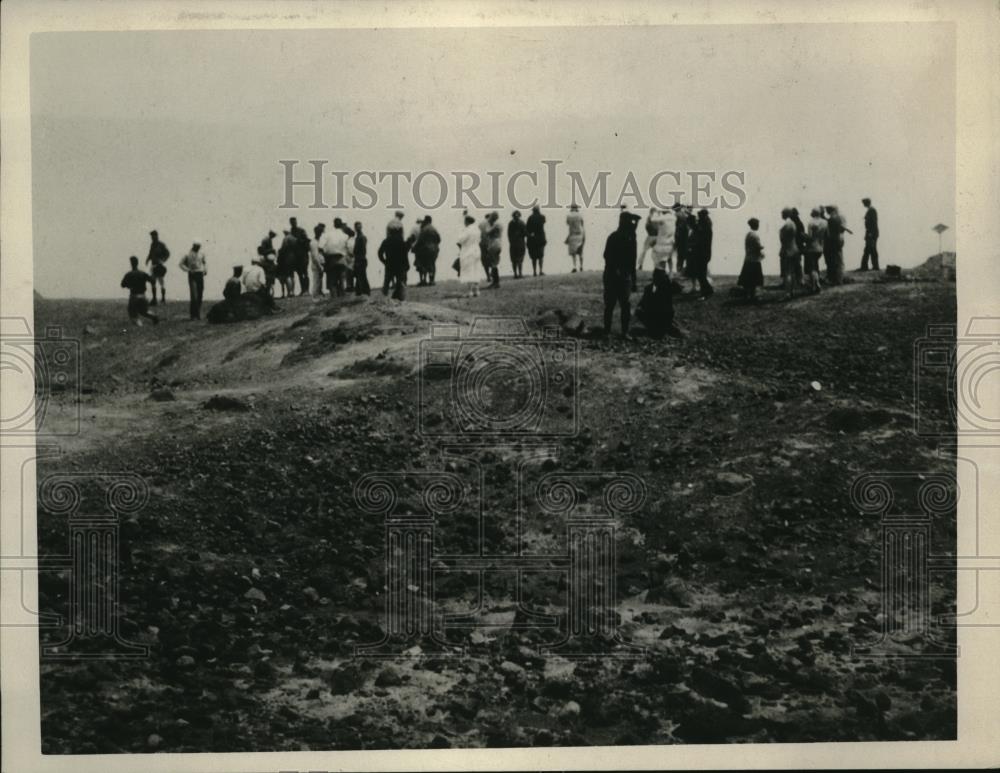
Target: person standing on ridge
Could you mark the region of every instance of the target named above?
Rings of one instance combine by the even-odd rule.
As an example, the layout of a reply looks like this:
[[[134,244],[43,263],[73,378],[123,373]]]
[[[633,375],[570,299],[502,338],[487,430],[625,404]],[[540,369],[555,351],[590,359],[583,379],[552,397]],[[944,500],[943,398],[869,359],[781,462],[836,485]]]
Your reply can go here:
[[[157,230],[152,230],[150,234],[151,240],[150,248],[145,263],[152,266],[151,275],[154,281],[152,288],[152,300],[150,305],[157,306],[156,287],[158,283],[161,293],[161,302],[165,304],[165,276],[167,272],[166,263],[170,256],[170,252],[166,245],[159,239]]]
[[[583,270],[583,251],[586,237],[583,218],[579,211],[578,205],[572,204],[566,220],[568,229],[568,234],[565,241],[572,261],[572,273]]]
[[[869,259],[871,263],[871,268],[876,271],[880,271],[877,243],[879,236],[878,213],[871,203],[871,198],[862,198],[862,203],[866,209],[864,218],[865,234],[864,239],[865,243],[860,271],[869,271]]]
[[[532,264],[533,276],[544,276],[543,264],[545,247],[547,243],[544,227],[546,220],[545,216],[541,214],[539,205],[532,206],[532,214],[528,216],[526,224],[526,244]]]
[[[199,242],[193,242],[191,250],[179,261],[179,267],[187,273],[190,296],[190,307],[189,311],[191,320],[199,320],[201,316],[201,308],[204,291],[204,279],[207,274],[206,257]]]

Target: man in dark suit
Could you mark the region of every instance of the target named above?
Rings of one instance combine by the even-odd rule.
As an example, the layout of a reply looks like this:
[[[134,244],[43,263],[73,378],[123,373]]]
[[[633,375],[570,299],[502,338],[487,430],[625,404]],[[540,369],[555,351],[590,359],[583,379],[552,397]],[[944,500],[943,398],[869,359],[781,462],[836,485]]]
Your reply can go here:
[[[880,270],[877,243],[879,235],[878,220],[878,215],[869,198],[863,198],[862,202],[866,209],[864,220],[865,227],[864,248],[860,270],[865,271],[869,270],[869,258],[871,261],[871,268],[876,271]]]

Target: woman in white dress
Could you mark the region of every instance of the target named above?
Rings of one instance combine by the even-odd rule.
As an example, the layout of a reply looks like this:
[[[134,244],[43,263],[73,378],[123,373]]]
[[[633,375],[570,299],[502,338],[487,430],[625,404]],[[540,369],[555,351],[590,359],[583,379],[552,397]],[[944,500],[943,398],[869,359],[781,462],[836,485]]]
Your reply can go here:
[[[655,219],[657,230],[656,240],[653,246],[653,254],[654,270],[664,271],[669,277],[673,270],[673,256],[675,251],[676,217],[672,210],[663,210]]]
[[[466,215],[464,220],[465,225],[458,242],[459,254],[458,258],[460,273],[460,279],[467,288],[471,297],[475,297],[479,295],[478,267],[481,268],[480,241],[480,230],[473,217]]]
[[[579,211],[578,205],[572,204],[566,220],[569,231],[565,242],[568,247],[568,251],[573,263],[572,272],[583,271],[583,249],[585,241],[585,232],[583,218]]]

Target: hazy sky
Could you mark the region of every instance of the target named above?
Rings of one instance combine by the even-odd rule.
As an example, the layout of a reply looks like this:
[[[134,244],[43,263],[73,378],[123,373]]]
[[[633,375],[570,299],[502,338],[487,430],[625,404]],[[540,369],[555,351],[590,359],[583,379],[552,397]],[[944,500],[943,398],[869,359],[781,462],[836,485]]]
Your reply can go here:
[[[839,203],[855,233],[844,250],[848,268],[858,265],[863,244],[861,196],[871,196],[880,213],[882,264],[916,265],[937,249],[934,223],[954,224],[955,152],[955,45],[951,24],[808,25],[407,30],[57,33],[33,35],[31,51],[32,148],[35,286],[45,296],[116,297],[129,254],[145,259],[149,230],[156,227],[172,251],[167,294],[186,298],[186,282],[176,264],[193,240],[201,241],[210,261],[206,297],[217,298],[234,262],[247,264],[268,227],[279,232],[293,214],[307,230],[336,216],[366,223],[373,253],[391,213],[384,200],[372,211],[308,209],[312,197],[300,190],[298,211],[278,209],[284,198],[282,159],[302,159],[297,176],[308,175],[307,159],[327,159],[327,170],[421,170],[536,171],[544,179],[543,159],[559,159],[563,201],[568,201],[567,169],[580,171],[586,179],[605,169],[613,199],[631,170],[643,189],[656,171],[744,171],[748,200],[740,210],[715,210],[714,274],[738,274],[747,217],[760,217],[769,273],[776,273],[778,216],[782,206]],[[587,210],[587,267],[599,268],[604,240],[617,218],[614,211]],[[547,270],[555,273],[571,266],[564,247],[565,209],[548,210]],[[461,212],[445,208],[431,211],[444,239],[438,274],[450,278]],[[403,186],[408,226],[420,213]],[[334,200],[333,177],[327,179],[327,204]],[[504,223],[512,207],[502,200]],[[505,249],[501,271],[510,272]]]

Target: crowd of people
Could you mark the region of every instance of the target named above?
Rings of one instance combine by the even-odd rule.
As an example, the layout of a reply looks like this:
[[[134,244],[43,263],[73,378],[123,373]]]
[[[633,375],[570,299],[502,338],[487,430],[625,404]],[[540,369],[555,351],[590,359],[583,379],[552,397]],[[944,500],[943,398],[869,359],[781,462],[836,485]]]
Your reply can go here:
[[[636,316],[654,338],[676,332],[672,297],[690,285],[689,294],[702,302],[715,294],[709,273],[713,242],[713,223],[707,208],[696,211],[679,203],[667,209],[651,208],[646,216],[644,241],[640,250],[636,235],[641,216],[622,208],[616,230],[608,236],[604,250],[604,333],[610,333],[615,309],[619,309],[622,335],[629,333],[632,294],[638,291],[646,256],[651,254],[652,276],[637,305]],[[277,298],[299,296],[371,295],[368,273],[368,240],[361,222],[350,225],[336,217],[329,231],[323,222],[314,226],[312,239],[292,216],[276,250],[273,229],[263,237],[247,270],[237,264],[223,291],[223,302],[231,309],[250,300],[269,311]],[[525,220],[515,210],[505,228],[495,210],[478,221],[466,211],[452,267],[470,297],[479,296],[481,276],[492,290],[500,287],[500,263],[505,231],[513,279],[522,278],[525,255],[531,260],[532,276],[545,276],[546,218],[537,204]],[[813,207],[807,225],[793,206],[782,210],[778,250],[782,288],[788,298],[800,291],[819,293],[823,284],[842,284],[844,233],[852,233],[836,204]],[[375,254],[384,267],[383,294],[404,301],[411,268],[418,274],[418,287],[435,286],[442,239],[430,215],[419,217],[405,235],[404,212],[396,211]],[[150,273],[140,270],[136,256],[120,285],[129,290],[128,316],[138,325],[142,318],[159,321],[149,308],[166,299],[165,279],[170,252],[154,229],[146,262]],[[749,303],[759,302],[765,252],[759,233],[760,221],[752,216],[744,242],[744,263],[736,285]],[[188,277],[191,319],[200,320],[207,264],[203,246],[196,241],[178,264]],[[578,205],[572,204],[566,218],[566,245],[574,273],[584,270],[585,225]],[[860,271],[879,270],[877,211],[865,197],[865,244]],[[820,276],[820,259],[825,260],[825,279]],[[146,285],[152,289],[152,301],[146,301]]]

